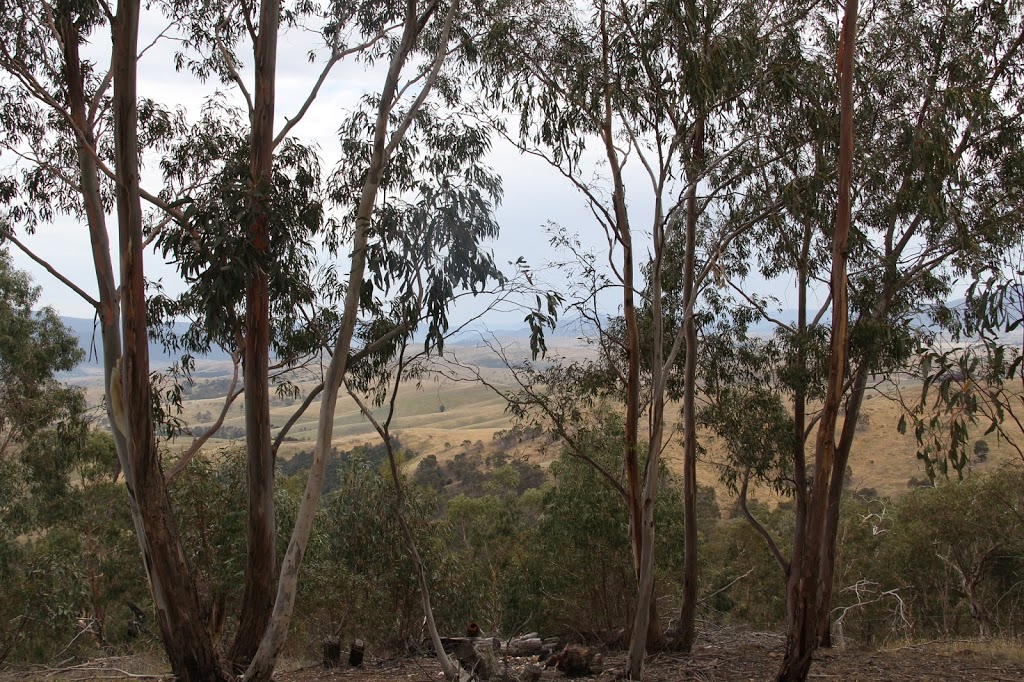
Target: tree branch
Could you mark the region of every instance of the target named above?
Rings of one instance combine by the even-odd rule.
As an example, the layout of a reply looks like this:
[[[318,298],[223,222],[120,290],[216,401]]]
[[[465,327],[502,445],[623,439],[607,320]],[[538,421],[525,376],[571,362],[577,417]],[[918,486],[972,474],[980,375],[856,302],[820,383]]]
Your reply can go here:
[[[748,522],[754,529],[764,540],[767,545],[769,550],[781,569],[785,578],[788,578],[790,571],[790,566],[781,553],[774,539],[765,527],[753,516],[748,507],[747,501],[747,497],[750,474],[750,468],[748,467],[743,476],[743,481],[738,501],[740,508]]]
[[[215,422],[203,433],[199,436],[194,438],[192,443],[175,464],[164,476],[165,484],[169,484],[188,464],[203,446],[222,426],[230,407],[242,391],[235,391],[238,380],[240,361],[240,354],[237,350],[232,353],[233,371],[233,376],[225,397],[225,402]]]
[[[41,266],[50,274],[86,301],[94,308],[99,309],[99,302],[47,262],[24,245],[8,228],[4,227],[2,237],[16,245],[20,250],[32,260]]]

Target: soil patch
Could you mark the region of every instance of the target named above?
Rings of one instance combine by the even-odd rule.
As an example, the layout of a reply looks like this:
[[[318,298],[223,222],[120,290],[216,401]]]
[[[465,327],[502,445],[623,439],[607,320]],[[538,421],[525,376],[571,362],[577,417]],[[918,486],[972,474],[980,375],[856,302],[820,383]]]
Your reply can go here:
[[[902,682],[922,680],[1017,682],[1024,679],[1024,648],[1019,643],[967,641],[908,644],[881,650],[852,646],[821,651],[816,655],[809,680],[841,680],[845,682]],[[748,631],[740,628],[727,628],[703,633],[690,656],[667,653],[650,656],[644,672],[647,682],[714,681],[765,681],[773,678],[781,662],[783,638],[777,634]],[[436,660],[430,657],[375,658],[370,654],[362,667],[325,669],[319,664],[283,663],[274,678],[279,682],[444,682]],[[158,665],[153,655],[133,657],[100,659],[69,667],[12,669],[0,674],[0,682],[31,680],[51,681],[171,679],[165,665]],[[615,682],[621,679],[625,657],[623,653],[612,652],[605,656],[605,670],[601,674],[577,679],[583,682]],[[513,679],[534,658],[501,658],[500,667]],[[561,682],[567,679],[559,672],[545,669],[540,682]]]

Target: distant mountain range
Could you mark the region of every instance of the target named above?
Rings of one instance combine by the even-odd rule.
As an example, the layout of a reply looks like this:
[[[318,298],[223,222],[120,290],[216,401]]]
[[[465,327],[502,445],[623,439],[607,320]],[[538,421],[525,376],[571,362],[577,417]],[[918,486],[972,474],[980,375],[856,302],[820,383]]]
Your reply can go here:
[[[99,330],[92,319],[69,317],[61,317],[62,321],[73,331],[78,338],[80,347],[86,352],[86,358],[75,371],[88,373],[102,366],[102,348],[99,336]],[[529,325],[494,328],[481,325],[461,331],[448,340],[449,345],[459,346],[476,345],[484,338],[495,338],[503,341],[516,340],[527,342],[531,335]],[[544,330],[548,340],[565,340],[595,336],[596,328],[592,321],[577,317],[560,319],[555,329]],[[150,341],[150,357],[154,366],[166,365],[180,359],[180,354],[169,353],[161,344]],[[797,319],[797,309],[772,310],[772,318],[785,324],[795,324]],[[775,323],[762,320],[753,324],[750,331],[755,334],[770,335],[777,329]],[[219,349],[199,359],[214,361],[225,361],[230,359],[230,355]],[[914,324],[923,327],[931,327],[930,320],[923,314],[912,319]],[[963,307],[963,298],[948,302],[949,308]],[[184,323],[178,323],[175,331],[182,333],[188,328]],[[827,314],[822,321],[827,323],[831,316]],[[603,321],[606,325],[611,318],[607,315]],[[422,333],[416,337],[421,342]],[[1019,329],[1015,335],[1021,336]]]
[[[86,353],[86,357],[77,369],[84,370],[102,367],[103,362],[102,347],[99,327],[92,319],[61,316],[61,320],[67,327],[71,329],[78,339],[79,345]],[[152,365],[164,365],[169,364],[180,359],[180,354],[169,353],[160,343],[150,341],[149,350]],[[230,354],[217,350],[204,357],[209,360],[230,360]],[[188,327],[183,323],[175,324],[175,332],[184,333]]]

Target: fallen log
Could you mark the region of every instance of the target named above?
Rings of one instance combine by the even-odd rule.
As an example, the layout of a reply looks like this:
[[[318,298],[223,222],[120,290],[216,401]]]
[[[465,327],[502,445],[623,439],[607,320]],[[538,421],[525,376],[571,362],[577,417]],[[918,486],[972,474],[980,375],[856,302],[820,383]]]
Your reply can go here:
[[[495,652],[501,651],[501,643],[499,639],[495,637],[488,638],[486,637],[440,637],[441,644],[445,652],[450,654],[455,652],[456,648],[463,643],[468,643],[471,645],[481,642],[490,642]],[[425,642],[424,646],[425,650],[430,650],[429,642]]]
[[[508,655],[517,657],[538,655],[542,653],[543,649],[543,641],[538,637],[532,637],[528,638],[517,638],[509,641],[504,649],[504,653]]]

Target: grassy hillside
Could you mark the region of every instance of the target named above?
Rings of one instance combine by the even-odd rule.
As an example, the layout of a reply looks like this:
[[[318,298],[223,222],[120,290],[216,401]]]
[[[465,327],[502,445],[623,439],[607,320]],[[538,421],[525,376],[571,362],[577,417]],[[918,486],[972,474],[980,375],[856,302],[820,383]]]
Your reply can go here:
[[[489,388],[473,381],[426,380],[402,385],[391,430],[415,457],[408,462],[413,467],[421,456],[435,455],[441,463],[468,449],[487,455],[500,450],[531,457],[531,461],[546,465],[558,455],[558,446],[544,438],[504,445],[494,440],[494,434],[513,426],[502,399]],[[873,393],[866,398],[850,463],[853,489],[872,488],[882,495],[896,495],[908,489],[908,481],[926,478],[924,467],[916,458],[916,444],[912,434],[902,435],[896,429],[900,414],[898,404],[885,395]],[[362,444],[375,444],[379,440],[371,424],[360,413],[354,401],[343,393],[339,398],[335,419],[334,445],[343,450]],[[461,346],[448,348],[463,362],[476,365],[489,381],[504,388],[511,385],[510,373],[495,364],[489,348]],[[320,402],[316,400],[291,429],[279,455],[287,460],[296,452],[312,448]],[[723,451],[712,435],[706,433],[702,441],[707,451],[697,475],[700,482],[718,489],[722,501],[731,497],[718,480]],[[223,397],[186,399],[181,417],[199,427],[211,423],[223,404]],[[1013,447],[978,428],[971,434],[970,441],[986,440],[990,455],[985,463],[972,465],[982,471],[1019,457]],[[244,425],[241,398],[232,407],[224,424],[228,439],[211,439],[207,447],[230,447],[238,444]],[[665,453],[669,467],[681,472],[682,452],[677,408],[669,407],[671,439]],[[205,383],[221,381],[231,372],[229,363],[205,362],[192,394],[202,396]],[[271,420],[275,434],[290,418],[300,401],[275,399],[271,406]],[[569,340],[551,352],[572,358],[587,355],[591,349]],[[97,377],[83,377],[78,382],[87,388],[91,402],[101,403],[101,380]],[[754,492],[764,500],[772,497],[766,491]],[[514,354],[525,357],[525,349],[517,348]],[[188,442],[185,437],[178,439],[177,447]],[[384,415],[383,407],[376,411],[378,418]],[[211,383],[209,394],[218,394]],[[309,391],[311,383],[302,386]]]

